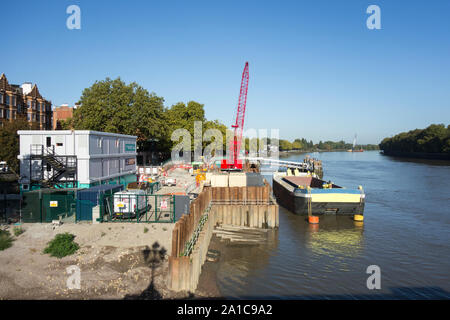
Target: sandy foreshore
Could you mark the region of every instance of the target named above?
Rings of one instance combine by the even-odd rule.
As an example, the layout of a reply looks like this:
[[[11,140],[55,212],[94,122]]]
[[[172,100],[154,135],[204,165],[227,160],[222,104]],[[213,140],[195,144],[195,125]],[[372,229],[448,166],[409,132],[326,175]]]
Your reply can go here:
[[[173,292],[167,288],[168,272],[168,258],[171,248],[171,235],[174,224],[101,223],[93,225],[89,223],[55,225],[49,224],[23,224],[24,233],[15,238],[12,247],[0,252],[0,299],[162,299],[193,298],[198,295],[185,292]],[[56,234],[65,232],[73,233],[80,248],[75,254],[59,259],[42,253],[47,244]],[[69,289],[67,285],[68,274],[66,268],[74,265],[79,267],[81,276],[80,289]],[[158,242],[158,250],[165,249],[162,261],[153,268],[145,257],[148,249]]]

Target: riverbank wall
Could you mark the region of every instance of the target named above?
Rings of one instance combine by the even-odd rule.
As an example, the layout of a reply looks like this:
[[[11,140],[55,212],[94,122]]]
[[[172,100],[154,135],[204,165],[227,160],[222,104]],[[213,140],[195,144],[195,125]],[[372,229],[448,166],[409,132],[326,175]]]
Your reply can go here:
[[[222,224],[226,225],[259,228],[275,228],[279,227],[278,206],[271,192],[271,187],[266,182],[264,186],[230,187],[204,187],[198,198],[191,202],[190,215],[184,215],[175,225],[172,235],[172,248],[169,260],[169,274],[168,287],[175,291],[195,291],[208,250],[209,244],[215,227]]]

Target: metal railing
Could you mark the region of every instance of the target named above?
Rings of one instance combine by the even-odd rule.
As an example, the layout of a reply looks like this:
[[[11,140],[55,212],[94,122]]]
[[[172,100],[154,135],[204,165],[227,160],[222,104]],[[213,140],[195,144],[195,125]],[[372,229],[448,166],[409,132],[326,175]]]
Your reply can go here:
[[[104,196],[100,203],[101,220],[109,222],[124,222],[147,223],[172,223],[176,221],[175,210],[175,195],[166,195],[122,193],[116,193],[116,194]]]

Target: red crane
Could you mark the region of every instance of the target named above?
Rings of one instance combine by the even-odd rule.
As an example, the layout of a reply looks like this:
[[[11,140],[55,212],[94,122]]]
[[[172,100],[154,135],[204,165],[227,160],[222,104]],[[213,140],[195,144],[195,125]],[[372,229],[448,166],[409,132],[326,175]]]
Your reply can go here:
[[[236,120],[232,127],[234,131],[233,141],[231,141],[230,146],[230,150],[229,159],[223,159],[221,163],[221,169],[230,170],[242,170],[242,160],[239,160],[238,158],[241,146],[246,106],[247,96],[249,77],[249,68],[248,63],[246,61],[242,76],[239,99],[237,109]]]

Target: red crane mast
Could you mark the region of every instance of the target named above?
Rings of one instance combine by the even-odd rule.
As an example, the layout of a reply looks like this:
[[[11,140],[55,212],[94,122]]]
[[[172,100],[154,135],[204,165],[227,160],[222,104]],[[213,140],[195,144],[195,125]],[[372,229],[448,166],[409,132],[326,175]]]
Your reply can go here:
[[[221,169],[232,170],[242,170],[242,160],[239,160],[238,158],[240,151],[242,140],[242,136],[244,124],[247,96],[249,77],[249,68],[248,63],[246,61],[242,76],[240,91],[237,109],[236,120],[232,127],[234,131],[233,141],[231,141],[230,146],[230,152],[228,160],[224,159],[221,164]]]

